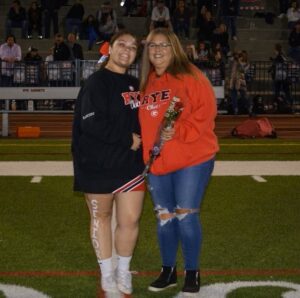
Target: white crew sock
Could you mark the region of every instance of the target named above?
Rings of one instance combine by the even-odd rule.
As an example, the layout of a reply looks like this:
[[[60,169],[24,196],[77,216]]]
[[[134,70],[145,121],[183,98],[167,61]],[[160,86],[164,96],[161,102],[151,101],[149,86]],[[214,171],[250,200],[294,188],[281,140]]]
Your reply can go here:
[[[108,276],[112,274],[113,270],[112,258],[108,258],[103,260],[98,261],[100,267],[101,273],[104,276]]]
[[[118,254],[117,259],[118,263],[117,268],[118,271],[129,271],[131,259],[132,259],[132,256],[127,257],[119,256]]]

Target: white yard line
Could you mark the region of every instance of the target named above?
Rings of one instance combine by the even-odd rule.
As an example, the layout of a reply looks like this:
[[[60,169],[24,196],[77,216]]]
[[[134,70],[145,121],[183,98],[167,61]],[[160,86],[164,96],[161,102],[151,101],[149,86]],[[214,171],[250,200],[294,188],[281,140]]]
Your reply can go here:
[[[253,178],[253,179],[258,182],[266,182],[268,181],[261,176],[255,175],[251,177]]]
[[[300,161],[216,161],[213,175],[216,176],[300,176]],[[73,172],[72,161],[6,161],[4,162],[0,162],[0,176],[72,176]]]
[[[40,183],[42,179],[42,177],[40,176],[36,176],[32,177],[32,178],[30,182],[33,183]]]

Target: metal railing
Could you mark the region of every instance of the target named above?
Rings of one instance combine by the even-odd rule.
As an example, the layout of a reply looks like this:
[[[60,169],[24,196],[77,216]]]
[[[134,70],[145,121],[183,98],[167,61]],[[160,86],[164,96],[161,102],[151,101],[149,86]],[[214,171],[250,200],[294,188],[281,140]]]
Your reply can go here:
[[[82,82],[86,79],[99,68],[98,60],[77,60],[75,61],[62,61],[40,62],[23,62],[7,63],[3,61],[0,65],[0,86],[5,87],[41,86],[44,87],[58,87],[81,86]],[[215,67],[211,67],[204,64],[197,64],[209,78],[213,86],[222,86],[223,79],[220,69]],[[139,77],[139,64],[134,64],[129,68],[128,73],[136,77]]]
[[[61,109],[68,110],[72,105],[63,104],[64,98],[68,89],[63,90],[60,98],[53,97],[50,90],[54,91],[59,87],[80,87],[85,80],[100,67],[97,60],[77,60],[75,61],[32,62],[16,62],[12,64],[4,62],[0,63],[0,84],[1,90],[0,99],[6,99],[17,100],[16,104],[12,106],[14,110],[27,110],[27,100],[31,99],[35,99],[34,106],[35,110],[57,110]],[[200,66],[214,86],[220,89],[216,89],[218,96],[223,97],[224,93],[223,89],[224,81],[220,70],[216,68],[210,68],[205,65]],[[139,64],[134,64],[129,68],[128,73],[139,78]],[[2,106],[0,100],[0,110],[7,110],[7,107],[2,100]],[[40,94],[42,97],[32,96],[34,95]],[[14,89],[4,89],[2,88],[10,88],[14,86]],[[28,90],[23,88],[28,86]],[[32,89],[36,87],[37,89]]]
[[[270,60],[271,61],[254,61],[250,63],[249,72],[246,72],[246,77],[248,96],[252,101],[261,98],[263,102],[264,108],[266,113],[286,113],[299,110],[300,106],[300,64],[292,62],[276,63]]]
[[[0,64],[0,109],[2,113],[5,111],[10,112],[12,109],[12,99],[17,100],[17,110],[27,110],[28,105],[27,100],[34,100],[34,106],[35,110],[56,111],[63,110],[71,112],[73,105],[71,102],[76,98],[75,94],[86,79],[99,68],[98,60],[77,60],[75,61],[31,62],[16,62],[13,64],[9,64],[3,61]],[[292,62],[277,64],[271,61],[252,61],[249,67],[245,74],[247,85],[248,97],[253,99],[258,96],[262,97],[267,111],[274,112],[274,107],[278,98],[289,99],[296,107],[300,105],[300,65]],[[196,64],[205,74],[211,82],[214,88],[219,104],[225,96],[230,94],[228,84],[224,83],[229,81],[229,76],[224,77],[224,71],[214,65],[207,63]],[[128,72],[134,76],[139,77],[139,65],[135,64],[130,67]],[[73,87],[73,89],[57,89],[62,87]],[[7,106],[4,100],[10,100]],[[60,96],[54,95],[52,93],[59,93]],[[68,100],[68,104],[64,103]]]
[[[0,68],[0,87],[25,87],[31,86],[54,87],[60,87],[81,86],[82,82],[86,79],[99,68],[98,60],[77,60],[75,61],[62,61],[40,62],[16,62],[12,64],[2,61]],[[138,76],[138,69],[137,65],[133,65],[128,71],[133,75]]]

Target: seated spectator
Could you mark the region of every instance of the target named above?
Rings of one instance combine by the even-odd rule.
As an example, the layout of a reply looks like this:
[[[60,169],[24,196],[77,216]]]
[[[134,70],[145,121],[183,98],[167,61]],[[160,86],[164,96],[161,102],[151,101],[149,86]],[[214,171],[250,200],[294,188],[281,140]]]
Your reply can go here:
[[[189,34],[190,22],[191,14],[189,8],[185,6],[185,4],[184,0],[179,0],[178,3],[177,7],[173,13],[173,24],[174,30],[177,35],[179,35],[183,33],[185,38],[189,38]]]
[[[292,0],[291,5],[287,11],[288,27],[289,29],[293,29],[295,25],[300,19],[300,11],[299,6],[297,2],[298,1],[293,1]]]
[[[67,37],[68,43],[68,44],[70,51],[71,56],[70,58],[71,60],[75,60],[79,59],[80,60],[84,60],[82,48],[80,44],[76,43],[76,37],[75,33],[69,33]]]
[[[216,47],[214,48],[213,48],[210,55],[209,64],[211,68],[220,70],[221,78],[223,81],[225,78],[225,60],[221,50]]]
[[[6,35],[10,35],[11,33],[11,28],[21,28],[22,30],[22,38],[26,38],[27,37],[27,33],[28,25],[26,15],[26,11],[21,5],[19,0],[14,0],[10,9],[9,10],[7,17],[6,24]]]
[[[57,33],[55,36],[55,40],[54,49],[53,55],[54,61],[65,61],[70,60],[71,55],[70,52],[69,48],[64,41],[64,36],[63,38],[62,34]]]
[[[226,58],[223,53],[222,48],[220,43],[215,43],[213,44],[212,44],[211,48],[211,52],[213,52],[220,51],[222,55],[222,59],[225,61]]]
[[[167,6],[165,6],[164,0],[158,0],[157,3],[157,5],[153,8],[151,16],[150,31],[155,28],[162,27],[167,28],[170,30],[172,30],[172,25],[170,19],[170,15],[169,10]]]
[[[216,25],[213,19],[212,15],[210,11],[206,11],[203,22],[198,32],[198,40],[203,40],[209,43],[211,43],[213,33],[216,27]]]
[[[43,38],[42,33],[42,13],[41,9],[38,5],[37,1],[32,1],[28,10],[28,39],[31,39],[33,30],[37,31],[38,35],[38,38],[41,39]]]
[[[26,62],[41,62],[43,60],[41,56],[39,55],[38,50],[37,48],[32,47],[31,46],[28,50],[27,54],[25,55],[23,60]]]
[[[197,59],[196,59],[198,63],[203,64],[207,64],[208,60],[209,60],[209,56],[210,54],[209,49],[207,45],[204,40],[200,40],[198,44],[198,50],[196,52]]]
[[[298,21],[295,25],[289,36],[289,55],[295,62],[300,63],[300,21]]]
[[[66,29],[67,33],[73,32],[76,34],[78,34],[81,30],[81,26],[83,17],[85,12],[82,4],[82,0],[77,0],[71,7],[66,16]]]
[[[97,12],[98,30],[100,34],[99,38],[101,39],[99,40],[109,41],[112,36],[118,31],[117,19],[117,15],[110,2],[108,1],[106,2],[105,2],[101,5],[101,9]]]
[[[82,39],[86,39],[89,41],[88,44],[88,50],[91,50],[95,42],[99,37],[100,34],[98,30],[98,22],[96,18],[92,15],[90,15],[83,21],[82,26],[82,32],[81,37]]]
[[[213,46],[219,43],[221,47],[222,53],[226,58],[230,49],[229,44],[229,34],[228,34],[226,25],[224,23],[220,23],[218,27],[214,30],[212,37],[212,46]]]
[[[6,42],[0,46],[0,51],[1,69],[1,85],[4,86],[12,86],[13,84],[14,66],[14,62],[19,61],[21,61],[22,55],[21,48],[16,42],[15,36],[11,34],[6,37]]]

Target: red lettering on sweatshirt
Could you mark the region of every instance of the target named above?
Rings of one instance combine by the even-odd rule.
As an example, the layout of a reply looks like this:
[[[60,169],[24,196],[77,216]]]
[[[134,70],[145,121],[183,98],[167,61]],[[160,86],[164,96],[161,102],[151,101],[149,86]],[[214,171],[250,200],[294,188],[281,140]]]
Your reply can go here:
[[[140,104],[140,93],[136,91],[132,92],[124,92],[121,94],[123,98],[124,102],[124,105],[130,105],[132,109],[137,108]]]
[[[146,95],[142,98],[140,100],[140,106],[146,106],[156,104],[160,104],[161,102],[165,102],[169,100],[170,100],[170,94],[171,90],[169,89],[165,90],[163,90],[151,93]]]

